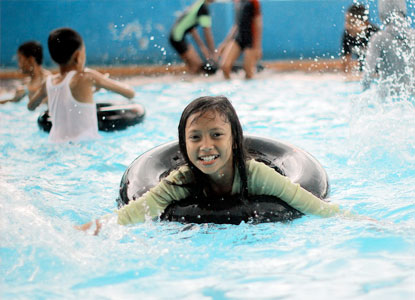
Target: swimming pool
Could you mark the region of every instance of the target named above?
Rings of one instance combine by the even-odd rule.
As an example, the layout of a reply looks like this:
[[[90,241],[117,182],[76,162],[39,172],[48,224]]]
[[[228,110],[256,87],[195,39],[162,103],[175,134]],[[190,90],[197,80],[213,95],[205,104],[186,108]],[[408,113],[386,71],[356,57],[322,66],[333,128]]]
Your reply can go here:
[[[146,107],[147,115],[143,123],[118,133],[102,133],[103,139],[94,142],[66,145],[49,145],[46,134],[38,129],[36,120],[40,110],[33,114],[25,109],[25,102],[0,106],[0,251],[1,299],[12,299],[249,299],[413,299],[415,295],[415,117],[414,103],[381,101],[370,93],[360,96],[360,85],[355,82],[344,82],[339,75],[262,74],[258,79],[247,81],[236,79],[228,83],[217,78],[179,80],[169,77],[157,80],[137,79],[136,99]],[[275,138],[289,142],[312,153],[326,169],[331,183],[331,201],[360,214],[374,218],[380,222],[306,216],[289,223],[225,225],[184,225],[176,223],[151,222],[128,227],[109,224],[97,238],[75,230],[73,226],[114,211],[121,177],[127,166],[140,154],[153,147],[176,138],[177,125],[181,111],[190,100],[205,94],[223,94],[229,97],[237,110],[246,133]],[[101,91],[96,98],[101,101],[121,99]]]

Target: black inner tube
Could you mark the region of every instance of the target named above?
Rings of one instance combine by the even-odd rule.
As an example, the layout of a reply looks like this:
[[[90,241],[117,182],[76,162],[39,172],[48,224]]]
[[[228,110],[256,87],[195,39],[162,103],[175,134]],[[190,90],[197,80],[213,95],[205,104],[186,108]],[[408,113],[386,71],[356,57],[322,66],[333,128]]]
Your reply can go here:
[[[97,109],[98,129],[101,131],[114,131],[123,130],[131,126],[141,123],[144,119],[145,113],[145,109],[141,104],[131,103],[122,104],[112,103],[97,103]],[[38,124],[39,128],[47,132],[50,132],[52,125],[48,111],[47,110],[39,116],[38,120]]]
[[[242,203],[238,195],[234,195],[212,199],[204,199],[201,201],[192,197],[171,203],[164,211],[160,217],[161,220],[181,222],[182,223],[200,223],[231,224],[239,224],[243,221],[253,223],[281,222],[290,221],[303,215],[301,212],[291,207],[285,202],[274,196],[262,195],[257,195],[249,197],[247,203]]]
[[[218,70],[218,64],[211,60],[207,60],[201,67],[201,71],[207,75],[211,75],[215,74]],[[233,64],[233,65],[231,69],[232,72],[239,72],[239,71],[244,69],[243,62],[237,61]],[[260,63],[259,62],[256,66],[256,72],[260,72],[264,70],[265,67]]]
[[[263,195],[249,196],[247,205],[242,203],[238,195],[210,199],[199,199],[192,197],[172,202],[164,211],[160,218],[162,220],[175,221],[185,223],[201,223],[238,224],[243,221],[257,223],[270,222],[289,221],[302,216],[303,214],[276,197]],[[251,136],[245,136],[246,145],[250,154],[255,160],[263,162],[301,186],[321,199],[327,198],[329,190],[328,178],[325,171],[316,159],[308,153],[291,145],[275,140]],[[121,180],[119,197],[117,201],[119,207],[137,199],[166,176],[173,170],[184,164],[184,160],[179,150],[177,140],[159,146],[146,152],[137,158],[126,170]]]

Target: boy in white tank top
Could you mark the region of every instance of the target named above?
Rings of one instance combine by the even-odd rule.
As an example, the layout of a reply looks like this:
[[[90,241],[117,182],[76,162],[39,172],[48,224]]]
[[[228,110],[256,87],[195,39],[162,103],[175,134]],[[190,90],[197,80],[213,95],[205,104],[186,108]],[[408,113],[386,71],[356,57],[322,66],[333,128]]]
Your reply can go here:
[[[86,59],[85,48],[82,38],[77,32],[69,28],[59,28],[51,32],[48,39],[48,46],[51,57],[59,66],[59,73],[48,77],[41,87],[33,96],[29,97],[28,109],[33,110],[39,105],[44,97],[48,96],[48,105],[52,123],[49,140],[53,142],[65,142],[70,141],[74,142],[99,138],[97,120],[96,106],[93,100],[93,93],[95,89],[104,88],[110,90],[130,99],[134,97],[134,90],[130,87],[124,84],[108,78],[103,74],[91,69],[85,68],[85,61]]]

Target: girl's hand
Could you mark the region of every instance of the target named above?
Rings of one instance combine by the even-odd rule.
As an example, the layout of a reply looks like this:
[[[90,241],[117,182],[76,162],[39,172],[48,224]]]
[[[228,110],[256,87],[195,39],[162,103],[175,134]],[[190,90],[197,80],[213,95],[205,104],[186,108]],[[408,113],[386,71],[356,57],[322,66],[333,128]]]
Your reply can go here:
[[[85,232],[92,228],[94,223],[93,221],[86,223],[82,225],[73,226],[76,227],[74,228],[81,231],[85,231]],[[99,232],[102,226],[98,219],[96,219],[95,222],[95,228],[93,231],[93,235],[98,235]]]

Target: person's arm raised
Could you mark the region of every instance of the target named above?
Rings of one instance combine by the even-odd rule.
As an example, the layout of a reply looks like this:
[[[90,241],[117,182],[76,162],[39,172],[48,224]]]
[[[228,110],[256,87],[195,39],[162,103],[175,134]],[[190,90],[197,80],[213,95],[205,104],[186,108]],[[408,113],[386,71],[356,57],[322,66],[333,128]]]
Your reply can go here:
[[[87,68],[89,69],[85,69],[85,72],[89,73],[93,82],[93,83],[97,89],[103,88],[112,91],[121,95],[129,99],[132,99],[135,95],[135,91],[128,85],[124,83],[114,80],[103,74],[95,70],[91,69]]]

